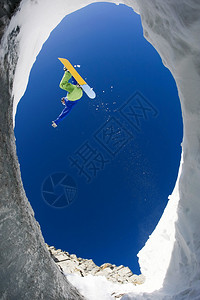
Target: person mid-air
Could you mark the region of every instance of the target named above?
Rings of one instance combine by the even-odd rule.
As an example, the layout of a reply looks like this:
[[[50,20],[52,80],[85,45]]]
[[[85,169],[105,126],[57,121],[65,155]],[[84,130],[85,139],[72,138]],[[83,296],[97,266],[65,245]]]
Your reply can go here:
[[[58,117],[58,118],[53,121],[52,122],[52,126],[55,128],[69,113],[74,105],[82,98],[83,94],[82,88],[80,86],[75,79],[67,69],[68,68],[64,67],[64,71],[65,71],[64,75],[60,83],[60,88],[68,92],[66,96],[61,99],[61,102],[65,107],[61,113]],[[70,78],[72,81],[72,83],[69,82]]]

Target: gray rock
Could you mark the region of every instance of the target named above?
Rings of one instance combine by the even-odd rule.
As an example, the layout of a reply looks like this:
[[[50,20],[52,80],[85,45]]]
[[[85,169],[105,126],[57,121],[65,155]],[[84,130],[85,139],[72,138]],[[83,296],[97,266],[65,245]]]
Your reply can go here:
[[[124,284],[125,283],[131,283],[135,285],[144,283],[144,275],[134,275],[128,267],[124,267],[123,265],[117,266],[113,264],[113,265],[109,263],[105,263],[100,266],[98,266],[94,263],[92,259],[87,259],[77,258],[77,256],[73,254],[69,255],[70,254],[66,255],[65,252],[60,250],[61,249],[56,250],[55,247],[49,247],[47,244],[47,247],[56,264],[60,266],[65,274],[77,274],[83,277],[88,275],[99,276],[103,276],[112,282]]]

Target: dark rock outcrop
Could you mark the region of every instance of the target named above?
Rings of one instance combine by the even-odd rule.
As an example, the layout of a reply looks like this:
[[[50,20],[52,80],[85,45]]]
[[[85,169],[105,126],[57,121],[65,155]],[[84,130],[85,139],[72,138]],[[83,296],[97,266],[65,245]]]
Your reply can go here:
[[[19,6],[21,0],[11,0],[5,1],[7,0],[1,0],[0,3],[0,40],[2,36],[4,31],[5,26],[9,23],[9,21]]]

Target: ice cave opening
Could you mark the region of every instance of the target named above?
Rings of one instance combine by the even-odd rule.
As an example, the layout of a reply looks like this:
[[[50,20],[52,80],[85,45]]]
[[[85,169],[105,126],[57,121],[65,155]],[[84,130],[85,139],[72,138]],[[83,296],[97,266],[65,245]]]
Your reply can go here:
[[[140,17],[130,8],[124,5],[117,6],[109,3],[95,3],[67,16],[55,29],[43,46],[32,69],[26,93],[18,105],[15,123],[15,131],[17,150],[24,187],[42,230],[45,241],[49,244],[84,258],[92,258],[98,266],[106,262],[128,266],[134,274],[140,274],[137,255],[156,226],[163,212],[176,181],[180,162],[182,134],[181,111],[176,86],[170,73],[163,65],[159,55],[143,37]],[[57,87],[63,75],[63,67],[57,58],[67,56],[69,60],[75,62],[77,70],[87,77],[97,93],[97,98],[92,101],[85,96],[82,101],[62,124],[55,131],[51,126],[51,120],[58,115],[62,107],[60,100],[64,92]],[[84,173],[80,176],[77,169],[71,167],[71,158],[76,156],[82,164],[80,153],[75,155],[78,148],[89,152],[88,146],[93,147],[107,162],[106,167],[96,166],[99,170],[97,176],[85,166],[88,161],[84,165]],[[75,195],[71,192],[74,188],[66,189],[69,198],[62,197],[63,187],[56,182],[66,173],[75,183]],[[111,124],[115,131],[120,130],[121,139],[126,139],[116,145],[100,137],[103,130],[110,134]],[[138,116],[129,117],[132,108]],[[112,140],[117,143],[117,134],[112,134]],[[55,188],[50,185],[50,178],[55,184]],[[79,32],[78,28],[82,29],[84,36]],[[112,23],[109,21],[112,14]],[[119,18],[124,21],[119,23]],[[132,39],[128,38],[132,33]]]
[[[200,225],[199,215],[200,211],[199,200],[199,182],[200,178],[199,155],[199,91],[199,41],[198,37],[199,31],[199,17],[200,7],[196,1],[170,2],[163,2],[158,0],[153,2],[120,1],[115,4],[123,3],[131,7],[140,14],[145,37],[154,47],[162,58],[163,63],[171,72],[175,80],[181,102],[184,130],[182,159],[177,182],[173,192],[161,218],[156,228],[143,248],[139,253],[139,259],[141,270],[147,279],[144,285],[138,289],[134,289],[131,294],[124,299],[165,299],[199,299],[199,280],[200,276],[199,265],[199,229]],[[30,70],[42,46],[51,32],[65,16],[89,4],[97,1],[76,1],[70,2],[61,0],[57,3],[51,2],[46,5],[44,1],[22,1],[20,10],[13,16],[3,38],[1,56],[9,65],[9,75],[15,74],[12,89],[14,100],[14,116],[18,102],[21,98],[26,88]],[[8,225],[13,229],[12,234],[16,233],[25,248],[29,249],[25,254],[32,269],[36,271],[35,264],[38,253],[45,253],[41,235],[37,225],[34,220],[32,212],[24,198],[23,192],[21,189],[19,194],[22,200],[20,211],[14,210],[13,218],[9,220]],[[23,228],[32,224],[30,244],[24,243]],[[56,287],[62,285],[55,277],[55,284],[50,285],[49,293]],[[21,212],[26,222],[15,222],[12,227],[12,221],[18,220]],[[38,249],[37,253],[28,260],[28,255],[34,253],[32,249]],[[15,269],[24,260],[19,258],[15,265]],[[8,209],[16,208],[16,203],[12,204]],[[34,240],[36,246],[29,247]],[[49,275],[45,270],[40,269],[44,274]],[[38,286],[38,291],[42,286],[42,282]],[[44,264],[45,258],[39,263]],[[56,271],[50,262],[52,270]],[[19,226],[21,231],[17,230]]]

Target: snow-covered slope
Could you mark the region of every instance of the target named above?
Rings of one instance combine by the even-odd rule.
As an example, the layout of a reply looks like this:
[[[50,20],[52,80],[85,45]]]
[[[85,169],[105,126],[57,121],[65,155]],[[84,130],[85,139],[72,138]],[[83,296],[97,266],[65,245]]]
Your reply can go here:
[[[145,38],[153,45],[160,55],[164,64],[171,72],[176,82],[181,103],[184,127],[184,137],[182,145],[183,149],[181,165],[176,186],[162,217],[158,225],[144,247],[139,253],[139,259],[142,273],[146,276],[146,283],[139,287],[133,287],[132,292],[129,296],[123,296],[123,299],[200,299],[200,185],[200,86],[200,2],[196,0],[125,0],[121,1],[108,1],[106,2],[124,3],[131,7],[141,15]],[[9,73],[9,88],[14,97],[14,115],[17,104],[26,89],[29,73],[37,55],[50,33],[62,19],[66,15],[90,3],[99,1],[85,0],[41,0],[35,1],[23,0],[17,14],[13,16],[1,42],[1,50],[0,55],[2,71],[6,65]],[[27,214],[31,212],[28,204],[22,204],[19,200],[18,206],[20,213]],[[8,117],[10,118],[10,106],[6,107],[6,96],[8,99],[8,91],[5,91],[2,97],[5,103],[1,114],[9,112]],[[2,163],[8,171],[18,168],[17,164],[10,164],[6,159]],[[11,119],[4,132],[10,132],[11,144],[13,145],[13,135],[11,129]],[[13,187],[13,192],[26,202],[23,192],[18,192],[17,187]],[[11,194],[3,185],[5,195],[9,201]],[[76,286],[79,287],[79,281],[76,279]],[[80,279],[80,286],[83,291],[83,285]],[[12,153],[11,160],[15,158],[15,154]],[[34,228],[33,235],[39,230]],[[5,76],[1,79],[8,82]],[[14,205],[8,208],[13,211]],[[25,240],[21,237],[22,245]],[[3,208],[8,209],[5,203]],[[15,224],[13,219],[10,224]]]

